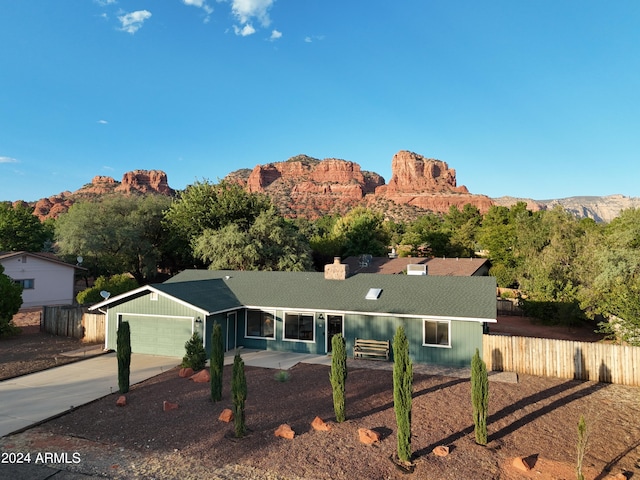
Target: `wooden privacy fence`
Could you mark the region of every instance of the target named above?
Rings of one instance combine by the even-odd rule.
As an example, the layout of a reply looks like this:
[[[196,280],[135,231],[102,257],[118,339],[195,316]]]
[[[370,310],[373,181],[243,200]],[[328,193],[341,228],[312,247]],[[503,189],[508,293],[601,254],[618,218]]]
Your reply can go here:
[[[40,330],[53,335],[71,337],[94,343],[101,342],[105,340],[105,316],[97,314],[87,314],[87,307],[75,306],[44,306],[41,318]]]
[[[504,299],[498,298],[497,301],[497,311],[498,315],[523,316],[524,314],[523,310],[517,305],[517,302],[508,299]]]
[[[636,347],[599,343],[594,343],[500,335],[483,335],[483,358],[489,370],[500,371],[509,371],[526,374],[613,383],[640,387],[640,347]]]
[[[105,320],[106,316],[103,314],[93,314],[85,313],[82,318],[82,322],[84,329],[84,334],[83,341],[88,342],[96,343],[105,341]]]

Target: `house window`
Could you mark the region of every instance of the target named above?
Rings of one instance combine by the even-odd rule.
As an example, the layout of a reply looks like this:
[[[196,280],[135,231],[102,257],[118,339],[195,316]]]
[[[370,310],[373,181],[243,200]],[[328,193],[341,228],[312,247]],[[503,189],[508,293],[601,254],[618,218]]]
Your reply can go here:
[[[296,340],[314,342],[314,318],[313,314],[307,313],[293,313],[287,312],[284,316],[284,340]]]
[[[34,279],[21,279],[19,280],[14,280],[14,283],[21,285],[24,290],[32,289],[36,288],[34,286]]]
[[[246,325],[246,337],[269,338],[275,339],[275,313],[261,310],[253,310],[249,309],[246,314],[247,318]]]
[[[150,300],[153,301],[157,301],[158,299],[158,292],[150,292]]]
[[[446,321],[442,321],[424,320],[423,339],[423,345],[428,346],[450,347],[450,322]]]

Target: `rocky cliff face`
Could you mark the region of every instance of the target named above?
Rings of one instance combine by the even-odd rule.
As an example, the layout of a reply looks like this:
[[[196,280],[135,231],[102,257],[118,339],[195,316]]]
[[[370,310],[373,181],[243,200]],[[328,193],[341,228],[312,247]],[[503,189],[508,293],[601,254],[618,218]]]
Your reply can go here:
[[[65,192],[37,201],[34,210],[34,215],[43,220],[49,218],[56,218],[61,214],[66,212],[75,201],[113,193],[134,194],[148,194],[153,193],[167,195],[174,195],[174,190],[169,187],[166,173],[158,170],[137,170],[125,173],[121,182],[117,182],[110,176],[95,176],[90,184],[86,185],[74,192]]]
[[[334,158],[319,160],[302,154],[285,161],[255,166],[248,175],[246,170],[234,172],[226,178],[244,184],[249,192],[267,194],[286,216],[291,217],[301,216],[313,219],[325,214],[344,213],[360,203],[367,194],[372,194],[376,187],[384,184],[384,179],[378,174],[361,170],[360,166],[353,162]]]
[[[359,165],[354,162],[332,158],[320,160],[303,155],[296,156],[286,161],[257,166],[249,173],[245,170],[232,173],[226,178],[241,182],[251,192],[265,193],[270,196],[285,216],[294,217],[301,216],[313,219],[325,214],[343,213],[358,205],[374,207],[384,204],[404,205],[414,209],[414,216],[426,211],[447,212],[452,204],[461,209],[467,203],[475,204],[484,214],[493,203],[487,196],[470,194],[465,186],[456,186],[456,172],[444,162],[427,158],[412,152],[400,151],[392,158],[392,177],[388,185],[380,175],[362,170]],[[387,209],[385,213],[402,210],[403,217],[408,214],[407,209]]]
[[[376,188],[375,195],[389,199],[398,204],[408,204],[424,210],[446,213],[452,205],[460,209],[466,204],[471,204],[477,207],[484,214],[493,204],[490,198],[484,195],[471,195],[465,186],[457,186],[455,170],[448,167],[447,163],[439,160],[426,158],[418,154],[407,151],[400,151],[393,156],[392,163],[392,177],[389,184]]]
[[[154,193],[171,196],[176,192],[169,187],[166,173],[159,170],[136,170],[125,173],[119,186],[115,188],[115,192],[130,193]]]
[[[492,199],[484,195],[470,194],[466,187],[457,185],[456,172],[443,161],[427,158],[409,151],[400,151],[392,158],[392,177],[387,185],[381,175],[363,170],[354,162],[332,158],[321,160],[301,154],[286,161],[256,166],[252,169],[243,169],[230,173],[226,178],[244,185],[248,191],[263,193],[271,197],[284,216],[291,217],[303,217],[314,219],[326,214],[345,213],[352,208],[361,205],[384,212],[387,217],[396,220],[409,220],[428,211],[446,213],[452,205],[461,209],[468,203],[474,205],[484,214],[493,204],[509,206],[523,200],[531,210],[549,209],[559,205],[578,216],[592,218],[597,221],[610,222],[623,209],[640,207],[640,199],[621,195],[602,197],[575,197],[552,200],[537,200],[506,197]],[[65,192],[37,201],[34,214],[41,219],[54,218],[63,213],[77,200],[116,193],[125,194],[155,194],[174,195],[174,190],[169,187],[166,173],[158,170],[135,170],[124,174],[121,183],[108,176],[97,176],[88,184],[74,192]]]

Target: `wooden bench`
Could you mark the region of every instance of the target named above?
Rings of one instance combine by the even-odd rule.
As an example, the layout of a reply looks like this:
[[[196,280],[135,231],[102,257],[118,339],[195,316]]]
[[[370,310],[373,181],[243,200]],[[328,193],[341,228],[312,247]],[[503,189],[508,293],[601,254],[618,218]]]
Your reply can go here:
[[[390,341],[369,340],[356,338],[354,343],[353,354],[354,359],[359,358],[384,359],[389,361]]]

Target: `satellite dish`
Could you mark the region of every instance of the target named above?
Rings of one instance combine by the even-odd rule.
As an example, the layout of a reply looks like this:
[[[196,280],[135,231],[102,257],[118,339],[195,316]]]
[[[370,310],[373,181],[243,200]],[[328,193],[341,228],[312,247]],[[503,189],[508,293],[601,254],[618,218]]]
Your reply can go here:
[[[103,290],[99,292],[102,298],[103,297],[105,300],[109,298],[110,294],[110,292]]]
[[[77,263],[80,264],[83,262],[83,258],[82,256],[78,256],[77,259]]]

